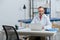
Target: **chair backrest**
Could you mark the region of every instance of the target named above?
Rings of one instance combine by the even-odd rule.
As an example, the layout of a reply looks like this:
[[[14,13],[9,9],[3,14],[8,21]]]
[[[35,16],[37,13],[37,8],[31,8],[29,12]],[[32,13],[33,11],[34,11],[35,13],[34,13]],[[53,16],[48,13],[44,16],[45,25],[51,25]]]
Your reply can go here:
[[[19,40],[19,38],[18,34],[16,30],[13,26],[6,25],[2,25],[3,28],[5,32],[6,36],[6,40],[8,40],[9,32],[9,30],[13,30],[15,35],[16,35],[17,40]]]

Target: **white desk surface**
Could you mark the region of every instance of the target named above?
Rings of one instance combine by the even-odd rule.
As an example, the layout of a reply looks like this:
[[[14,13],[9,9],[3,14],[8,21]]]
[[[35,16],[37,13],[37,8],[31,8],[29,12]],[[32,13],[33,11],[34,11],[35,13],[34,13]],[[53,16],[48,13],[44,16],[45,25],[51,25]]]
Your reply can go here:
[[[57,32],[47,31],[31,31],[31,30],[27,28],[28,29],[22,29],[24,30],[20,29],[22,30],[17,30],[17,31],[19,35],[30,36],[50,36],[51,38],[51,40],[53,39],[53,36],[55,36]],[[14,31],[12,30],[9,32],[13,34],[11,35],[14,35]],[[1,33],[2,31],[4,35],[4,31],[2,30],[0,30]]]
[[[25,29],[17,30],[18,34],[23,35],[35,36],[51,36],[56,35],[57,32],[47,31],[31,31],[31,30],[27,28],[28,29]],[[15,32],[11,31],[9,31],[13,33]],[[3,32],[3,31],[2,30],[2,32]]]
[[[28,29],[25,29],[17,30],[18,34],[23,35],[35,36],[51,36],[56,35],[57,32],[47,31],[31,31],[31,30],[27,28]],[[12,33],[14,32],[12,31],[11,31]]]
[[[49,36],[51,40],[54,40],[54,36],[55,36],[57,32],[47,31],[31,31],[31,30],[27,28],[28,29],[24,29],[18,30],[17,31],[19,35],[28,36],[28,37],[31,36],[46,36],[44,37]],[[14,31],[12,30],[8,32],[12,33],[12,35],[14,35]],[[5,32],[2,30],[0,30],[0,33],[1,31],[4,36]]]

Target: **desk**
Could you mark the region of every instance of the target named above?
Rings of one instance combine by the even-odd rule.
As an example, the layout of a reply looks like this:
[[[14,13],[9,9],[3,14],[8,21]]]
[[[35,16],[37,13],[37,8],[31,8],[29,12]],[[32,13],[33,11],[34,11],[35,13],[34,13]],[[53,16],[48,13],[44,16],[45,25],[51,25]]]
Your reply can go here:
[[[53,40],[54,40],[54,36],[55,36],[57,32],[52,31],[54,32],[50,31],[34,31],[27,29],[20,30],[22,29],[18,30],[17,31],[19,35],[30,36],[49,36],[50,38],[48,39]],[[11,35],[14,35],[14,31],[12,30],[8,31],[13,34]],[[1,32],[3,32],[3,35],[4,33],[3,29]]]
[[[53,40],[53,36],[57,35],[56,34],[56,32],[48,31],[23,31],[17,30],[18,34],[20,35],[31,36],[49,36],[50,38],[48,39]],[[9,31],[12,32],[13,34],[13,31]]]

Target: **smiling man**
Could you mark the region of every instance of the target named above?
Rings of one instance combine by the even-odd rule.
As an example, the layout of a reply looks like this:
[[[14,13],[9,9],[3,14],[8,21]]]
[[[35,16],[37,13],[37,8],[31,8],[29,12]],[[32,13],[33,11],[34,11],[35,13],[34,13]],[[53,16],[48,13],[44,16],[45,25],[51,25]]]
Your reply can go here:
[[[51,24],[50,20],[48,16],[46,16],[44,8],[40,6],[39,8],[38,6],[38,15],[36,15],[33,19],[31,23],[38,23],[42,24],[42,28],[45,29],[50,29],[52,25]]]

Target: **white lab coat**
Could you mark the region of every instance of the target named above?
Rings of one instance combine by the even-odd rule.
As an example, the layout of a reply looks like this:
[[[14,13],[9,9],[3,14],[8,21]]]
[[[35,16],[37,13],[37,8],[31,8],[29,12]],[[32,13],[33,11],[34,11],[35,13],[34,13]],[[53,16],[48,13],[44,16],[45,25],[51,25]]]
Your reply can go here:
[[[31,23],[39,23],[44,26],[44,29],[48,29],[52,28],[52,27],[49,17],[44,14],[43,13],[41,21],[38,14],[37,16],[36,14],[36,18],[35,16]]]

